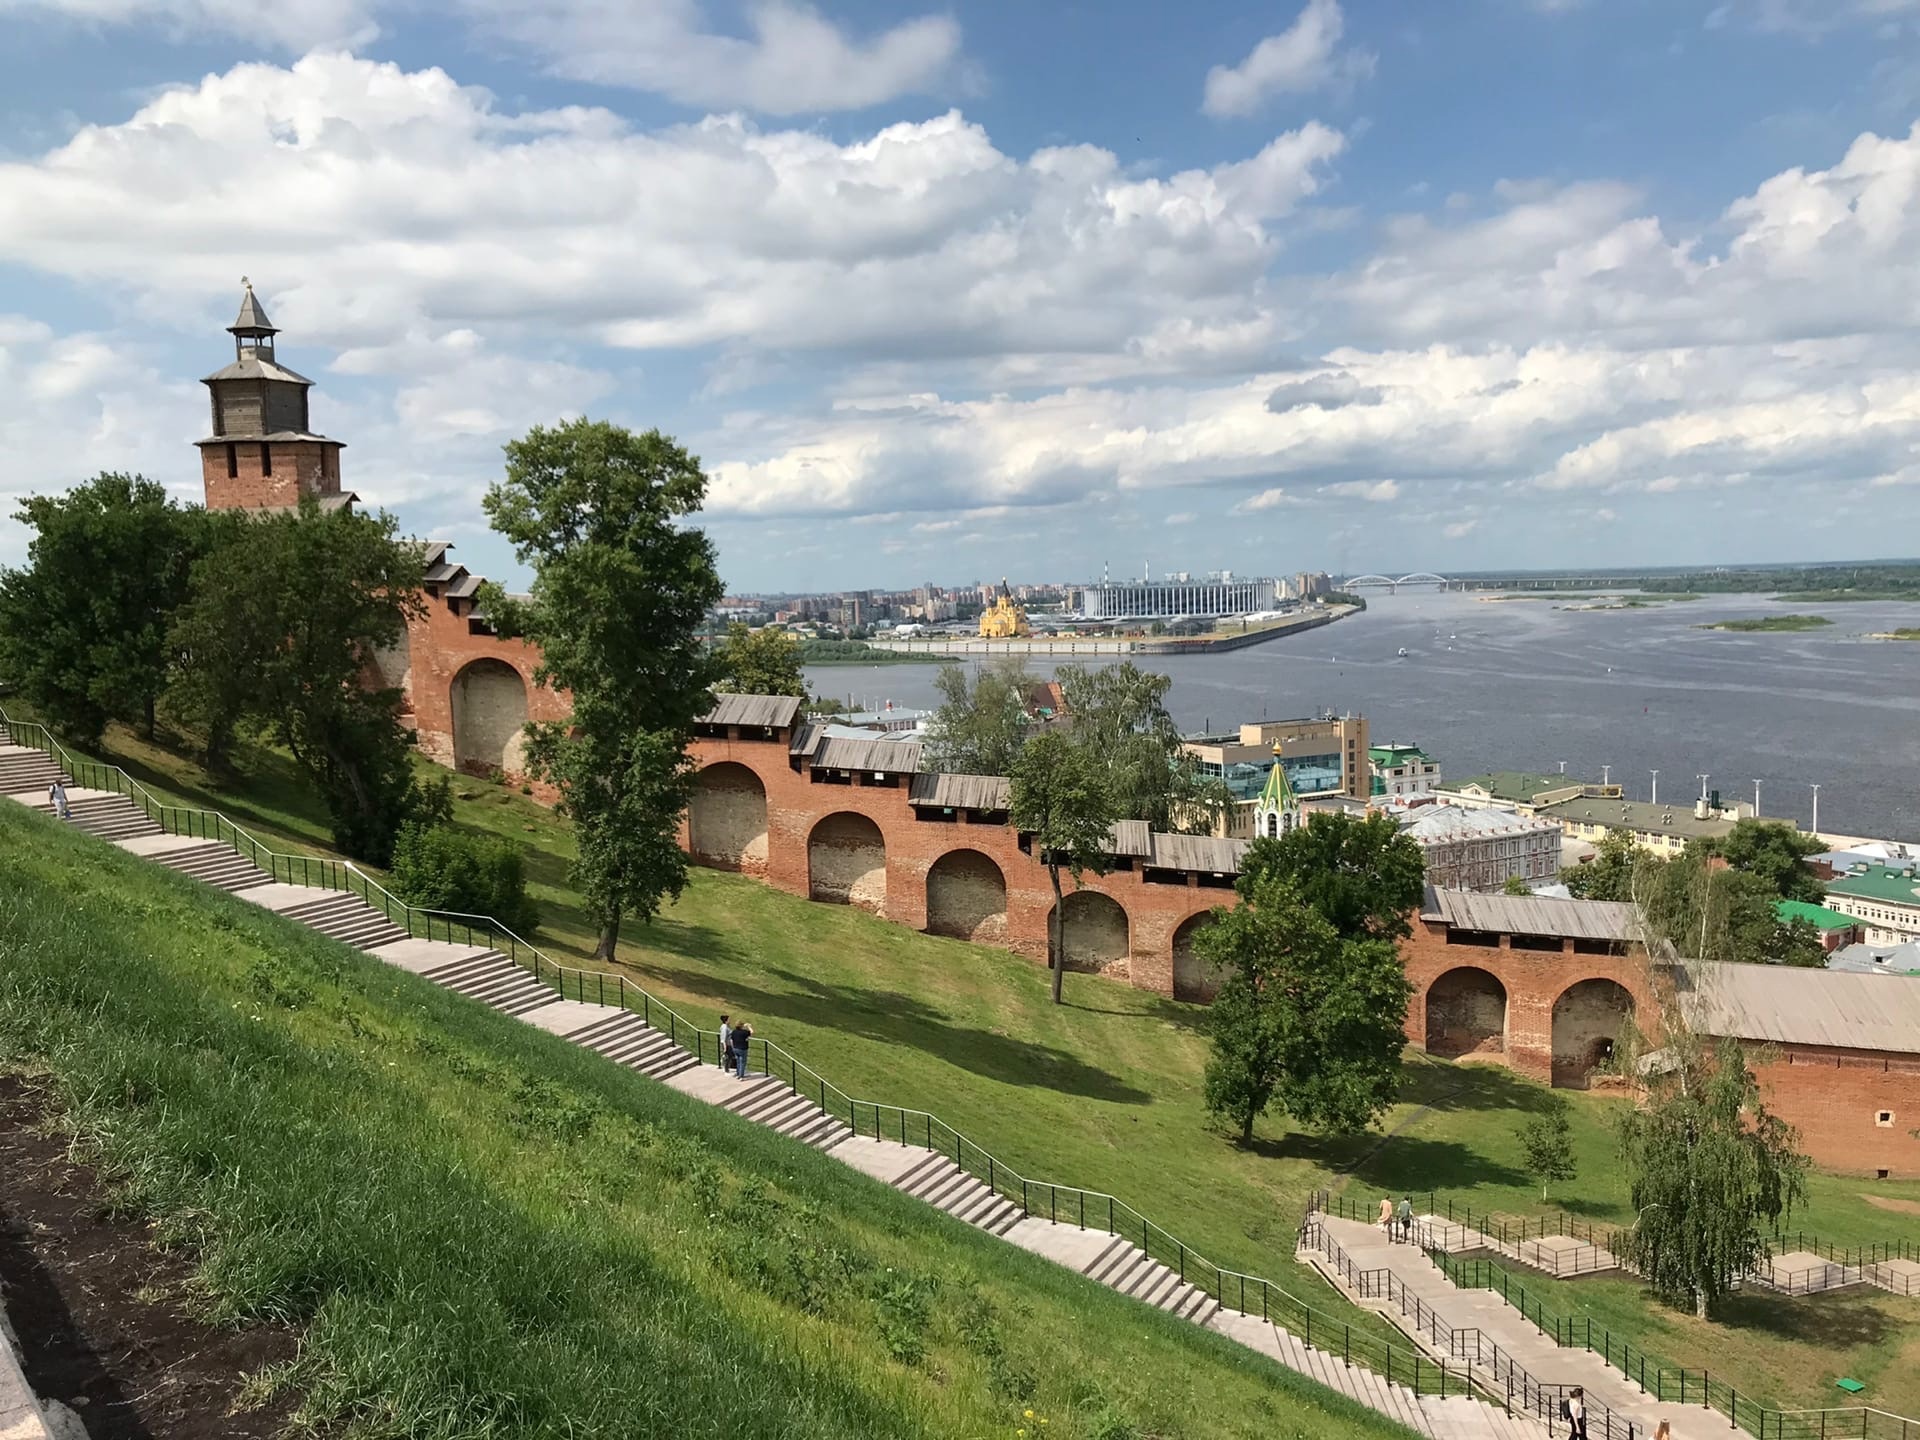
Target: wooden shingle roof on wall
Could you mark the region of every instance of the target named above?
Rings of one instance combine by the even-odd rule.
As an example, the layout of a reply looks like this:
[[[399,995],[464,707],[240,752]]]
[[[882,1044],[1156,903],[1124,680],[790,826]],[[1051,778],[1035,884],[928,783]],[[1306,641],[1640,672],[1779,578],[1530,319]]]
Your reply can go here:
[[[714,725],[733,725],[779,729],[793,724],[801,709],[802,701],[798,697],[739,694],[718,694],[714,706],[699,722]]]
[[[909,802],[913,806],[993,811],[1006,811],[1010,805],[1010,781],[1007,777],[935,773],[921,773],[914,776],[909,787]]]

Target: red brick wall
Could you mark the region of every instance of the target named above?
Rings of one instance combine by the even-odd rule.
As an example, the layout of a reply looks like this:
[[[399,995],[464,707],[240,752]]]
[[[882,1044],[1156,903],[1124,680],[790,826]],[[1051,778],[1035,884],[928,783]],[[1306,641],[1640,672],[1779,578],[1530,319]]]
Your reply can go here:
[[[885,917],[920,930],[928,929],[927,876],[936,860],[954,850],[972,850],[996,864],[1005,880],[1007,911],[1000,946],[1044,964],[1047,953],[1047,925],[1053,899],[1046,868],[1019,847],[1017,834],[1005,824],[919,819],[907,802],[906,779],[848,784],[816,783],[790,763],[785,740],[697,739],[692,751],[698,767],[733,761],[757,774],[767,793],[766,881],[787,893],[805,897],[810,891],[809,841],[818,822],[840,811],[865,816],[877,826],[885,843],[886,888],[877,908]],[[1124,974],[1134,986],[1165,995],[1173,994],[1174,935],[1184,920],[1235,900],[1231,889],[1145,882],[1138,871],[1117,871],[1107,876],[1086,875],[1084,887],[1111,896],[1126,912],[1129,924],[1129,957]],[[1063,890],[1073,890],[1072,878],[1062,875]]]
[[[1920,1056],[1793,1045],[1771,1047],[1772,1063],[1754,1066],[1769,1106],[1801,1131],[1803,1147],[1820,1168],[1872,1176],[1883,1170],[1892,1178],[1920,1177]],[[1876,1118],[1882,1111],[1892,1112],[1892,1122],[1882,1127]]]
[[[340,493],[339,446],[312,442],[285,442],[270,446],[272,474],[264,473],[261,441],[232,441],[235,474],[228,474],[229,444],[222,442],[201,445],[206,503],[209,509],[253,508],[297,504],[304,496],[323,497]]]
[[[1632,998],[1636,1015],[1647,1016],[1657,1013],[1643,957],[1576,954],[1570,939],[1554,952],[1512,948],[1510,936],[1499,936],[1495,945],[1447,943],[1448,925],[1415,919],[1413,934],[1402,945],[1403,960],[1414,990],[1406,1022],[1406,1035],[1413,1045],[1424,1048],[1427,1040],[1427,995],[1436,980],[1457,967],[1472,967],[1490,972],[1507,991],[1507,1025],[1503,1060],[1513,1069],[1536,1080],[1553,1082],[1553,1009],[1556,1001],[1581,980],[1608,979],[1624,987]],[[1563,1065],[1562,1082],[1570,1079]]]

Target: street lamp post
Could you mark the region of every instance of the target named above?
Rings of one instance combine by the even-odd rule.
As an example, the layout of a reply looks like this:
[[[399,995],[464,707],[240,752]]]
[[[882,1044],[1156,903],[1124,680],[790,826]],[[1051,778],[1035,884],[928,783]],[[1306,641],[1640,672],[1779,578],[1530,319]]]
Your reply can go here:
[[[1651,769],[1652,783],[1650,797],[1650,803],[1657,805],[1658,801],[1658,781],[1659,769]]]
[[[1756,819],[1760,817],[1761,811],[1761,780],[1755,777],[1754,782],[1755,793],[1754,814]]]
[[[1701,781],[1701,794],[1700,798],[1705,801],[1708,797],[1708,781],[1710,777],[1708,773],[1701,773],[1696,776]]]
[[[1819,783],[1812,783],[1810,787],[1812,791],[1812,823],[1811,832],[1816,838],[1819,834],[1818,813],[1818,795],[1821,787]]]

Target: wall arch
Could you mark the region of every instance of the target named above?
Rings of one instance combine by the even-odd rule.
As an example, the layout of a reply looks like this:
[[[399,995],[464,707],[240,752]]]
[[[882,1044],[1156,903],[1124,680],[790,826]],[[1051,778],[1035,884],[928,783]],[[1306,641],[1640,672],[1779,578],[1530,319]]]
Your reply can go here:
[[[1427,990],[1425,1046],[1430,1054],[1443,1057],[1478,1056],[1504,1056],[1507,1049],[1508,992],[1502,981],[1490,971],[1476,966],[1458,966],[1439,975]]]
[[[1113,898],[1099,891],[1082,889],[1066,895],[1062,915],[1062,944],[1066,968],[1126,976],[1130,969],[1130,923],[1125,909]]]
[[[996,862],[979,851],[959,848],[940,855],[927,872],[927,932],[988,944],[1003,945],[1007,934],[1007,889],[1004,873]]]
[[[756,772],[741,763],[725,761],[704,767],[696,776],[693,797],[688,808],[689,850],[696,861],[707,866],[753,874],[765,873],[768,850],[768,806],[765,786]]]
[[[878,825],[866,816],[851,812],[838,812],[822,818],[811,830],[808,841],[809,896],[812,900],[852,905],[880,914],[886,913],[887,877],[885,840]]]
[[[477,774],[524,772],[524,728],[528,719],[528,688],[519,671],[502,660],[488,657],[472,660],[455,675],[449,691],[455,765],[461,771]]]
[[[1617,1038],[1634,1013],[1633,995],[1622,985],[1611,979],[1594,977],[1578,981],[1563,991],[1555,1001],[1552,1010],[1552,1085],[1564,1088],[1587,1088],[1592,1070],[1611,1059]]]
[[[1194,952],[1193,939],[1211,920],[1211,911],[1191,915],[1175,931],[1172,942],[1173,998],[1191,1001],[1210,1001],[1219,989],[1219,976]]]

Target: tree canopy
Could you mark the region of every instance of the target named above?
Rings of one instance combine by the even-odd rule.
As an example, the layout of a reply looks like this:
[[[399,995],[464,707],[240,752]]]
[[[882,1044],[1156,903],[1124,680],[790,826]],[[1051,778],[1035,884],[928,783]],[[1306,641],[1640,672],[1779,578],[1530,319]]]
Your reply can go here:
[[[1148,822],[1153,829],[1171,833],[1208,833],[1231,801],[1223,781],[1204,774],[1197,759],[1184,750],[1181,733],[1164,704],[1172,680],[1124,661],[1098,668],[1065,667],[1058,674],[1067,709],[1067,720],[1076,740],[1103,766],[1120,815]]]
[[[1633,900],[1635,871],[1644,854],[1637,845],[1631,832],[1626,830],[1610,830],[1598,843],[1594,857],[1584,863],[1567,867],[1560,873],[1573,898],[1626,902]]]
[[[929,726],[927,766],[933,769],[961,774],[1010,775],[1033,722],[1027,711],[1027,696],[1038,680],[1017,657],[1007,657],[969,672],[958,664],[942,664],[934,682],[941,699]]]
[[[1571,1125],[1566,1103],[1557,1096],[1550,1096],[1548,1108],[1525,1119],[1516,1132],[1521,1147],[1525,1169],[1530,1176],[1540,1182],[1542,1200],[1546,1201],[1550,1182],[1570,1182],[1578,1176],[1577,1161],[1573,1147]]]
[[[676,836],[694,781],[687,752],[695,720],[711,706],[712,658],[699,636],[700,625],[723,594],[710,538],[685,522],[703,503],[708,481],[696,457],[656,429],[638,435],[611,423],[582,419],[536,429],[506,446],[506,476],[490,488],[484,503],[491,522],[536,574],[530,598],[515,602],[490,591],[489,609],[503,629],[538,642],[545,658],[536,678],[571,693],[571,719],[529,726],[528,763],[560,791],[562,809],[574,822],[579,851],[571,873],[600,929],[596,959],[612,959],[626,914],[649,920],[684,886],[687,863]]]
[[[1394,1103],[1399,1091],[1406,1010],[1412,988],[1391,938],[1345,937],[1304,896],[1293,878],[1272,868],[1243,874],[1238,883],[1239,905],[1217,909],[1193,940],[1197,956],[1225,976],[1208,1015],[1212,1046],[1203,1084],[1207,1110],[1235,1127],[1243,1144],[1251,1140],[1255,1120],[1276,1103],[1300,1126],[1343,1134],[1364,1129]]]
[[[1329,923],[1342,940],[1398,940],[1410,933],[1409,915],[1420,905],[1424,892],[1424,859],[1418,846],[1390,816],[1376,814],[1362,818],[1336,813],[1319,815],[1278,838],[1260,837],[1251,843],[1242,861],[1242,882],[1270,875],[1290,882],[1304,902]]]
[[[1065,903],[1060,875],[1065,868],[1078,884],[1086,871],[1103,874],[1111,868],[1110,831],[1118,815],[1105,775],[1091,753],[1061,732],[1049,730],[1032,738],[1014,758],[1011,773],[1010,821],[1014,827],[1031,835],[1034,850],[1047,868],[1055,900],[1048,929],[1053,1003],[1061,1003],[1065,957],[1063,940]]]
[[[27,497],[14,517],[34,529],[25,568],[0,570],[0,674],[13,681],[32,708],[58,729],[88,743],[97,741],[109,720],[130,720],[151,736],[170,661],[166,635],[170,618],[187,598],[192,565],[209,543],[205,512],[174,505],[161,485],[137,475],[105,473],[63,495]]]
[[[423,559],[419,546],[399,540],[393,516],[323,511],[309,500],[298,512],[235,517],[220,530],[220,544],[193,567],[190,600],[177,614],[169,637],[179,667],[168,701],[190,720],[224,733],[244,719],[283,744],[326,802],[336,845],[355,858],[385,866],[401,825],[446,808],[445,787],[416,784],[406,735],[399,722],[399,691],[365,685],[375,652],[396,645],[419,602]]]
[[[1646,857],[1637,862],[1635,890],[1650,930],[1668,940],[1679,954],[1709,960],[1818,966],[1826,962],[1817,931],[1804,921],[1783,921],[1775,905],[1780,898],[1767,874],[1722,865],[1711,841],[1697,840],[1669,861]]]
[[[1710,1043],[1674,1024],[1670,1028],[1644,1103],[1621,1116],[1620,1143],[1636,1219],[1615,1249],[1659,1295],[1692,1305],[1701,1318],[1769,1253],[1766,1231],[1783,1226],[1795,1205],[1804,1202],[1807,1163],[1793,1128],[1767,1108],[1739,1040],[1728,1038]]]
[[[1817,903],[1824,899],[1824,886],[1807,866],[1806,860],[1827,848],[1824,843],[1784,822],[1747,818],[1737,821],[1730,832],[1717,842],[1717,851],[1733,869],[1761,880],[1772,895],[1781,898]]]
[[[741,621],[730,622],[726,637],[715,646],[713,658],[717,677],[714,688],[741,694],[776,695],[806,698],[808,691],[802,668],[800,645],[792,633],[769,626],[754,630]]]

